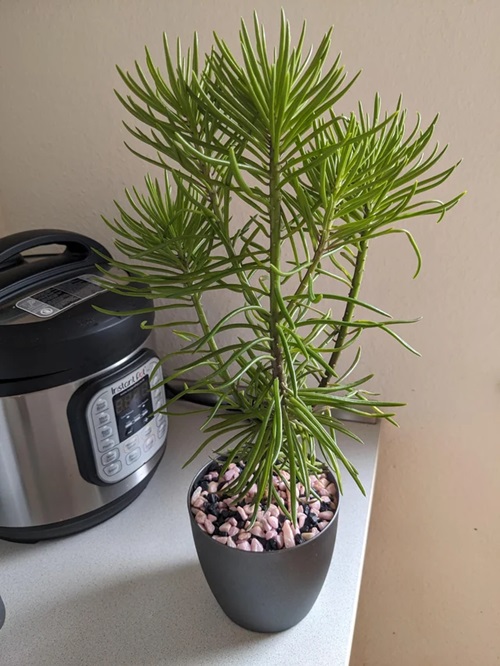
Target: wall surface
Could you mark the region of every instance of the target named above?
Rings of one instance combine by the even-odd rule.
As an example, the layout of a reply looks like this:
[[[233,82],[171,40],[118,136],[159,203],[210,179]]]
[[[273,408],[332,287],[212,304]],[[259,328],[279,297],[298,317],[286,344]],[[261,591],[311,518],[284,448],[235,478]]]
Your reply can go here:
[[[365,366],[377,374],[377,386],[385,397],[409,402],[399,415],[400,429],[385,427],[351,666],[489,666],[500,662],[500,495],[498,478],[500,467],[500,356],[496,353],[500,322],[500,271],[497,258],[500,241],[498,182],[500,174],[500,49],[497,32],[500,21],[500,2],[493,0],[347,0],[304,2],[283,0],[294,29],[307,17],[311,42],[316,43],[328,24],[335,23],[335,44],[351,73],[364,68],[356,95],[368,101],[377,89],[390,107],[402,91],[407,108],[429,120],[440,111],[439,140],[450,143],[449,161],[465,160],[442,197],[467,189],[469,193],[440,226],[426,219],[412,225],[424,256],[423,272],[416,282],[411,279],[413,255],[397,238],[373,248],[364,297],[401,317],[424,316],[406,335],[424,358],[413,357],[383,336],[368,336],[364,341]],[[113,215],[113,198],[121,198],[124,185],[140,184],[146,167],[123,148],[125,133],[119,122],[125,116],[112,91],[121,85],[113,65],[130,68],[148,43],[159,57],[162,30],[189,43],[194,29],[199,30],[202,47],[207,48],[214,28],[233,44],[240,15],[251,20],[251,6],[242,0],[147,0],[22,0],[0,1],[0,218],[8,232],[35,227],[75,228],[109,242],[99,214]],[[279,3],[254,0],[271,40],[276,36]]]

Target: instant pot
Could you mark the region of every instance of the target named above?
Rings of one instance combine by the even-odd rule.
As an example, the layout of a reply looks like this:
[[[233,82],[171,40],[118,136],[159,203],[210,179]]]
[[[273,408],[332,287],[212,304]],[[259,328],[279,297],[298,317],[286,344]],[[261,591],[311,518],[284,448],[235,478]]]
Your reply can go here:
[[[151,301],[118,295],[103,288],[97,266],[106,267],[110,256],[107,250],[96,241],[76,233],[56,230],[37,230],[13,234],[0,240],[0,538],[25,542],[68,535],[92,527],[122,510],[142,492],[151,478],[164,452],[168,424],[166,415],[159,411],[166,402],[158,356],[150,346],[149,334],[154,314],[139,311],[152,305]],[[47,245],[63,246],[63,251],[49,254]],[[116,316],[113,312],[128,312],[127,316]]]

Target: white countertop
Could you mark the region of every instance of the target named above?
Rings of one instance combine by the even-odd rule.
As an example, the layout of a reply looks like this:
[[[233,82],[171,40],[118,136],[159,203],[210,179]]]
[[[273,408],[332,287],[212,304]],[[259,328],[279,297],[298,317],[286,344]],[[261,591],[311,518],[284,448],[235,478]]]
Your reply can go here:
[[[279,634],[256,634],[242,629],[226,618],[213,597],[199,567],[187,516],[186,495],[189,483],[206,459],[202,456],[183,471],[182,465],[201,440],[199,415],[170,417],[167,451],[153,479],[141,496],[120,514],[91,530],[65,539],[29,545],[0,542],[0,594],[5,601],[7,620],[0,632],[0,665],[9,666],[242,666],[268,663],[291,666],[309,664],[348,665],[365,548],[380,427],[368,424],[352,424],[365,442],[364,446],[339,438],[344,450],[360,472],[368,496],[364,498],[346,473],[344,479],[345,489],[339,519],[338,534],[332,564],[323,589],[312,611],[298,626]]]

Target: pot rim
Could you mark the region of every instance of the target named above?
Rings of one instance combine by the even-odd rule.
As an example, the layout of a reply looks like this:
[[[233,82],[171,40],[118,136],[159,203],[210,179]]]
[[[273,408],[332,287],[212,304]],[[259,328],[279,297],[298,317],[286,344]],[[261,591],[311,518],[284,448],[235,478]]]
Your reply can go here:
[[[328,530],[333,524],[337,522],[341,500],[341,495],[338,482],[333,472],[324,461],[321,461],[325,466],[328,472],[330,473],[337,488],[337,506],[334,515],[327,526],[313,538],[300,544],[296,545],[292,548],[282,548],[278,550],[256,552],[230,548],[225,544],[220,543],[214,539],[206,532],[202,530],[196,522],[193,514],[191,510],[191,498],[195,481],[200,477],[204,470],[217,460],[215,458],[204,464],[194,476],[192,481],[189,485],[187,496],[187,507],[191,525],[195,525],[200,534],[210,540],[215,545],[226,549],[238,551],[242,555],[254,556],[255,555],[274,555],[294,552],[298,549],[306,546],[312,543]]]

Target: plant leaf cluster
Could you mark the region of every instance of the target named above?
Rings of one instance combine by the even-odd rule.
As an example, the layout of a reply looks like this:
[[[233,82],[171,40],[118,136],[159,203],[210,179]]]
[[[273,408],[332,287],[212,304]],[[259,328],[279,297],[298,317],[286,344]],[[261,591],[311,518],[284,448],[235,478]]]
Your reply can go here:
[[[350,379],[361,355],[358,348],[347,370],[338,371],[338,360],[344,349],[355,348],[362,331],[377,327],[414,352],[395,329],[404,322],[361,300],[359,295],[369,244],[378,237],[404,233],[415,253],[417,275],[422,259],[412,233],[402,225],[428,215],[440,218],[459,201],[460,195],[443,202],[429,194],[450,176],[457,165],[435,170],[445,151],[432,141],[437,118],[423,128],[419,117],[409,130],[401,99],[392,113],[383,112],[378,94],[368,112],[359,104],[350,116],[337,112],[338,104],[358,77],[349,79],[338,56],[330,65],[331,29],[315,50],[305,51],[305,25],[293,46],[288,22],[282,13],[279,43],[271,53],[263,26],[254,14],[253,37],[242,21],[240,33],[241,54],[238,59],[217,34],[212,49],[201,62],[196,34],[192,45],[184,54],[178,41],[174,54],[164,35],[164,63],[157,67],[147,49],[144,68],[136,62],[134,72],[119,71],[128,93],[116,95],[135,121],[125,126],[141,147],[129,146],[132,152],[165,172],[161,181],[147,176],[145,194],[135,189],[126,192],[127,206],[118,205],[117,219],[105,220],[116,236],[116,246],[127,258],[112,264],[127,271],[129,277],[110,272],[104,278],[108,287],[119,293],[156,299],[155,310],[173,310],[177,315],[161,326],[171,327],[183,342],[175,372],[164,379],[167,383],[201,370],[204,377],[185,387],[171,402],[190,394],[210,391],[218,398],[203,427],[206,437],[198,452],[218,439],[227,461],[244,460],[245,470],[229,489],[236,495],[244,495],[255,482],[258,490],[253,503],[275,500],[286,511],[272,484],[272,476],[288,471],[292,520],[296,520],[296,481],[310,494],[309,474],[319,469],[316,447],[340,479],[343,466],[362,489],[358,473],[337,445],[338,432],[357,439],[339,415],[340,411],[392,420],[395,403],[382,401],[361,387],[371,378]],[[203,295],[217,290],[237,294],[238,305],[214,323],[204,308]],[[248,212],[247,220],[233,220],[235,206]]]

